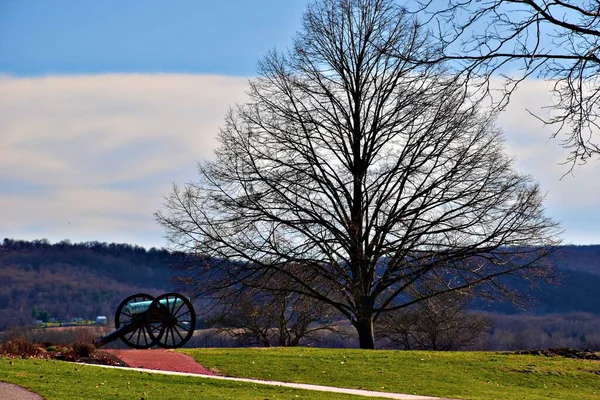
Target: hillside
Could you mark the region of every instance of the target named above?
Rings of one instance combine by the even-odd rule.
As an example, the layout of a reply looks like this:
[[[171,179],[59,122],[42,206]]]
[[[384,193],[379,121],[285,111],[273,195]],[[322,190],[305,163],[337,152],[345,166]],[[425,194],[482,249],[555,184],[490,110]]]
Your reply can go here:
[[[93,242],[72,244],[68,241],[51,244],[46,240],[28,241],[5,239],[0,245],[0,331],[15,326],[22,326],[32,323],[32,309],[46,312],[50,317],[62,320],[69,320],[73,318],[94,318],[98,315],[105,315],[111,318],[121,300],[133,293],[144,292],[155,295],[176,289],[171,279],[177,273],[168,267],[177,262],[178,256],[167,251],[153,248],[148,250],[135,245]],[[544,285],[529,293],[533,299],[531,311],[535,314],[586,312],[600,315],[600,296],[596,295],[600,284],[600,245],[594,246],[563,246],[554,255],[551,261],[559,273],[562,283],[558,285]],[[490,312],[511,313],[520,312],[509,304],[496,303],[480,305],[476,308]]]
[[[5,239],[0,248],[0,331],[15,326],[21,326],[29,324],[33,321],[32,312],[34,308],[57,320],[70,320],[74,318],[94,318],[98,315],[106,315],[111,318],[121,300],[133,293],[143,292],[155,295],[174,289],[170,279],[172,274],[168,266],[170,262],[175,256],[165,250],[147,249],[126,244],[111,244],[95,242],[73,244],[67,241],[51,244],[44,240],[28,242]]]
[[[560,246],[550,257],[549,262],[554,269],[552,283],[538,282],[533,288],[526,282],[513,283],[526,298],[526,307],[528,312],[537,315],[561,313],[586,312],[600,315],[600,296],[597,295],[597,291],[600,286],[600,245],[578,246]],[[473,308],[484,311],[509,314],[522,313],[523,309],[518,309],[510,303],[504,302],[487,303],[476,301]]]
[[[575,245],[569,245],[565,246],[561,246],[560,250],[555,255],[553,262],[560,270],[567,271],[583,272],[594,275],[600,276],[600,245],[583,245],[579,246]]]

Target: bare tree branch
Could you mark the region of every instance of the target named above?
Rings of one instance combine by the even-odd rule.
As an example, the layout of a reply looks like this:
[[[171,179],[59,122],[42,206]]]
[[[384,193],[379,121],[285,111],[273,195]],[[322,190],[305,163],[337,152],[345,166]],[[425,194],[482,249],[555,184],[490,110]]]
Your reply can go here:
[[[597,2],[584,0],[449,0],[441,6],[439,2],[417,0],[411,4],[413,13],[424,19],[432,34],[438,37],[440,45],[438,57],[432,58],[426,62],[449,62],[457,71],[469,76],[484,96],[490,94],[489,80],[504,77],[503,95],[496,105],[500,110],[509,102],[510,96],[527,76],[552,80],[553,103],[548,105],[551,112],[548,116],[535,115],[543,122],[554,129],[553,138],[561,138],[561,145],[570,151],[566,161],[571,167],[600,155],[599,131],[598,127],[600,90],[597,81],[600,70],[600,16]]]

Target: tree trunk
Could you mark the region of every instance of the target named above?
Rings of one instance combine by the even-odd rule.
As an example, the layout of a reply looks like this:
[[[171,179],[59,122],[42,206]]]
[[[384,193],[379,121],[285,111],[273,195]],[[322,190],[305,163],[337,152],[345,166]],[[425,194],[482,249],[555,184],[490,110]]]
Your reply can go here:
[[[373,324],[373,320],[372,316],[369,317],[361,318],[357,320],[354,324],[354,326],[357,331],[359,339],[359,347],[362,349],[375,349],[374,330]]]

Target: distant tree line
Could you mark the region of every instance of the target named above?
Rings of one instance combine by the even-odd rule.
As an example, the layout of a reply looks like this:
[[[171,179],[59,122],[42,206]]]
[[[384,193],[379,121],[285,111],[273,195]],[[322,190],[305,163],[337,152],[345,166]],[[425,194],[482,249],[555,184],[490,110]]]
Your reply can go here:
[[[514,315],[492,314],[486,315],[490,322],[491,328],[486,334],[481,342],[481,350],[524,350],[554,348],[570,348],[595,351],[600,351],[600,316],[596,314],[577,312],[566,314],[531,315],[524,314]]]
[[[461,350],[465,349],[500,350],[564,346],[597,349],[600,329],[600,303],[595,288],[600,287],[600,246],[564,246],[552,254],[551,261],[559,272],[561,284],[543,284],[532,292],[531,314],[524,314],[509,303],[473,301],[472,292],[456,292],[424,301],[389,314],[378,321],[378,347],[412,349]],[[45,240],[29,241],[6,239],[0,245],[0,330],[32,324],[34,320],[85,318],[107,315],[110,320],[119,302],[130,294],[144,292],[156,295],[174,289],[193,295],[194,285],[202,283],[194,278],[196,257],[126,244],[50,242]],[[198,327],[204,329],[190,345],[265,346],[288,346],[301,345],[339,347],[357,347],[357,339],[353,331],[332,308],[296,294],[285,292],[265,294],[250,287],[232,291],[220,300],[224,308],[214,309],[196,300],[199,322]],[[271,286],[290,286],[290,282],[283,277],[271,277]]]
[[[423,320],[421,325],[413,325],[410,319],[397,326],[396,341],[391,341],[382,335],[378,336],[378,347],[392,349],[431,349],[435,347],[431,339],[436,336],[438,350],[451,350],[498,351],[531,350],[554,348],[570,348],[583,350],[600,351],[600,316],[588,313],[553,314],[539,316],[527,314],[509,315],[466,311],[463,315],[476,321],[485,321],[487,327],[482,330],[445,330],[442,323],[440,331],[436,332],[436,323],[428,324],[429,320]],[[335,331],[327,330],[316,332],[308,343],[312,346],[335,348],[355,348],[358,344],[358,339],[352,329],[346,325],[340,324]],[[230,347],[247,346],[248,342],[219,329],[207,329],[201,331],[187,344],[191,347]],[[407,328],[405,332],[397,332]]]

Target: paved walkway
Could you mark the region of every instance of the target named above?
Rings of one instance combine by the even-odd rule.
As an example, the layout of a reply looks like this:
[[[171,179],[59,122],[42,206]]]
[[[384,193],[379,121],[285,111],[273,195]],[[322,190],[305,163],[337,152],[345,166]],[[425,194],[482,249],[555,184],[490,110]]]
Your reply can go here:
[[[109,353],[122,360],[128,367],[180,372],[207,375],[215,375],[213,372],[196,362],[191,356],[181,353],[166,349],[106,349],[101,351]]]
[[[300,389],[317,391],[341,393],[370,397],[394,399],[413,400],[439,400],[442,398],[434,397],[391,393],[363,390],[342,388],[316,385],[282,382],[229,377],[181,372],[155,370],[151,369],[123,367],[92,364],[83,364],[88,366],[95,367],[120,369],[138,371],[142,372],[195,377],[251,383]]]
[[[43,400],[43,397],[24,388],[20,386],[13,384],[5,382],[0,382],[0,399],[5,400]]]

